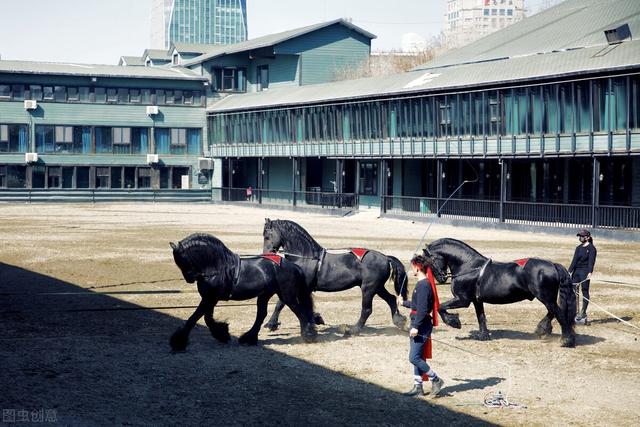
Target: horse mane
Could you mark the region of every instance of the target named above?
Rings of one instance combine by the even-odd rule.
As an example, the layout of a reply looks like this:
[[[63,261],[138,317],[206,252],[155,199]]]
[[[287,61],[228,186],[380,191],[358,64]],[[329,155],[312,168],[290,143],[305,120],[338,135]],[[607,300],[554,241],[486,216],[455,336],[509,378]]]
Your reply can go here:
[[[463,241],[451,238],[442,238],[434,241],[427,245],[428,250],[436,250],[436,248],[444,246],[448,244],[453,244],[464,249],[468,251],[473,255],[480,256],[478,257],[486,258],[480,253],[475,249]]]
[[[287,251],[294,252],[306,256],[315,254],[323,249],[321,245],[301,226],[294,221],[286,220],[271,220],[272,227],[277,228],[281,233],[281,238],[287,242]]]
[[[210,274],[215,273],[226,283],[235,277],[235,271],[237,264],[238,256],[226,247],[222,241],[211,235],[204,233],[194,233],[179,242],[180,255],[187,258],[195,268],[199,268],[201,273]]]

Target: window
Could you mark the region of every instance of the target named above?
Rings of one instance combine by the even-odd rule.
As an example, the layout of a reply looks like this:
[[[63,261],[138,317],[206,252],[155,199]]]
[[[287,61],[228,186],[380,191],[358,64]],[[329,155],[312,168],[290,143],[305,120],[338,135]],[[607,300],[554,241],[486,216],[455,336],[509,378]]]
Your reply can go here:
[[[7,173],[7,167],[5,166],[0,166],[0,188],[7,188],[7,181],[6,177]]]
[[[171,145],[174,146],[186,146],[186,129],[171,129]]]
[[[174,96],[173,91],[167,90],[165,92],[165,104],[174,104]]]
[[[79,101],[82,102],[89,102],[90,100],[90,88],[88,87],[81,87],[78,89],[78,93]]]
[[[257,68],[257,79],[256,77],[257,85],[257,90],[260,91],[268,89],[269,85],[269,69],[268,65],[263,65],[258,67]]]
[[[127,127],[113,127],[113,145],[126,145],[131,144],[131,128]]]
[[[194,102],[194,95],[192,91],[184,91],[184,104],[187,105],[192,105]]]
[[[151,168],[139,168],[138,171],[138,177],[137,188],[145,189],[147,188],[151,188]]]
[[[96,167],[96,188],[101,189],[106,189],[110,188],[110,180],[111,182],[110,173],[110,167]]]
[[[97,87],[95,88],[94,89],[94,98],[96,103],[105,103],[107,99],[106,92],[106,88]]]
[[[24,97],[25,93],[25,86],[23,85],[12,85],[13,100],[17,101],[21,101],[25,99]]]
[[[377,186],[378,184],[378,162],[362,161],[360,164],[360,172],[359,193],[362,195],[378,195],[378,190]]]
[[[183,91],[181,90],[178,90],[174,91],[174,104],[178,105],[182,105],[183,103]]]
[[[77,167],[76,172],[76,184],[77,182],[76,188],[89,188],[90,181],[89,178],[90,172],[90,168],[88,167]]]
[[[107,97],[107,99],[106,97],[107,102],[117,102],[118,100],[118,90],[114,88],[109,88],[106,93]]]
[[[508,9],[507,11],[507,15],[509,16],[513,16],[513,11],[512,9]]]
[[[197,106],[201,106],[202,104],[202,95],[200,91],[194,91],[193,94],[193,104]]]
[[[155,93],[156,98],[155,102],[157,105],[161,105],[165,104],[165,91],[163,90],[156,90]]]
[[[484,16],[489,16],[490,14],[490,10],[488,9],[484,9]]]
[[[141,92],[141,102],[144,104],[151,104],[151,90],[149,89],[142,89]]]
[[[133,103],[140,103],[141,101],[141,93],[139,89],[130,89],[129,92],[130,98],[130,102]]]
[[[29,87],[30,95],[30,99],[39,101],[42,100],[43,96],[42,86],[40,85],[30,85]]]
[[[57,102],[65,102],[66,100],[66,87],[62,86],[55,86],[54,89],[54,100]]]
[[[176,52],[176,54],[174,54],[172,59],[173,59],[172,63],[175,65],[178,65],[179,63],[179,56]]]
[[[52,86],[44,86],[43,89],[43,99],[46,100],[53,100],[54,98],[54,90]]]
[[[129,101],[129,90],[124,88],[120,88],[118,89],[117,90],[117,101],[122,104],[124,103],[128,103]]]
[[[213,80],[213,89],[217,91],[228,92],[244,92],[246,85],[246,70],[243,68],[215,68],[212,70]]]
[[[0,99],[10,99],[11,97],[11,87],[10,85],[0,84]]]
[[[69,153],[73,152],[73,127],[69,126],[55,126],[55,152],[62,153]]]
[[[74,87],[68,87],[67,90],[67,99],[70,101],[79,101],[79,93],[78,88]]]
[[[62,168],[58,166],[59,167],[49,167],[47,172],[48,178],[48,188],[62,188]]]
[[[27,129],[27,125],[0,125],[0,152],[19,153],[27,152],[28,138]]]

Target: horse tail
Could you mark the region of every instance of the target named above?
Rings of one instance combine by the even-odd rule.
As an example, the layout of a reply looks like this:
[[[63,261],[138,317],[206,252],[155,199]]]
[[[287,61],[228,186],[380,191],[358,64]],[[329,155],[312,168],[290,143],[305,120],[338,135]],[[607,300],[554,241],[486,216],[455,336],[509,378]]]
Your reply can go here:
[[[405,270],[404,265],[400,261],[400,260],[393,256],[387,256],[390,264],[391,270],[391,278],[393,279],[395,292],[397,296],[402,296],[405,300],[407,299],[408,277]]]
[[[576,314],[576,299],[570,275],[564,266],[556,263],[555,267],[558,273],[559,281],[559,305],[560,311],[557,316],[561,316],[567,325],[573,325]]]

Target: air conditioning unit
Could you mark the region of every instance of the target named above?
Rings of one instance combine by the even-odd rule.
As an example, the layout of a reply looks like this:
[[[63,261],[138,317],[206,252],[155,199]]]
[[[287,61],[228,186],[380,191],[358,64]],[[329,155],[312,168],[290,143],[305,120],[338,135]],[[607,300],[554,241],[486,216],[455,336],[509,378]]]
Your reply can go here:
[[[147,154],[147,163],[151,165],[160,163],[159,162],[159,155],[157,154]]]
[[[146,113],[148,116],[157,115],[159,114],[159,111],[158,106],[147,106],[146,109]]]
[[[27,110],[36,110],[37,108],[37,101],[35,100],[24,100],[24,109]]]
[[[213,170],[214,168],[214,164],[213,159],[209,158],[199,158],[198,161],[198,166],[199,170],[203,171],[206,170]]]
[[[39,162],[38,161],[38,153],[25,153],[25,161],[27,164],[31,164]]]

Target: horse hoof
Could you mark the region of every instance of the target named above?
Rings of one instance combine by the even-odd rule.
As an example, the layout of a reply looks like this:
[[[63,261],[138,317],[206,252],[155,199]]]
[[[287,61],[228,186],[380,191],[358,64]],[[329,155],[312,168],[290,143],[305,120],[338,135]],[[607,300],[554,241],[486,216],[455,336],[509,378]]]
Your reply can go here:
[[[476,335],[476,339],[480,341],[487,341],[491,340],[490,334],[487,332],[483,332],[485,333],[480,333]]]
[[[181,329],[178,329],[170,338],[170,345],[173,352],[181,352],[185,351],[188,344],[188,336],[183,333]]]
[[[399,329],[404,330],[406,329],[407,318],[404,316],[398,313],[397,313],[393,315],[393,322]]]
[[[272,332],[276,331],[281,323],[280,322],[274,323],[269,322],[264,325],[263,328],[267,329]]]
[[[211,333],[214,338],[219,341],[223,343],[227,343],[230,341],[231,337],[229,333],[229,328],[227,323],[221,322],[216,322],[208,325]]]
[[[461,325],[462,326],[458,316],[451,316],[446,318],[445,323],[449,325],[451,327],[457,329],[461,329]]]
[[[303,331],[302,335],[304,343],[315,343],[317,339],[317,331],[313,328],[308,328],[307,330]]]
[[[257,336],[244,334],[238,340],[239,344],[244,345],[252,346],[256,346],[258,342],[258,340]]]
[[[317,325],[325,325],[325,321],[324,321],[322,316],[318,313],[314,313],[313,317],[314,319],[314,323]]]
[[[571,336],[573,337],[563,338],[562,337],[561,343],[561,347],[572,348],[576,347],[575,346],[575,337]]]

